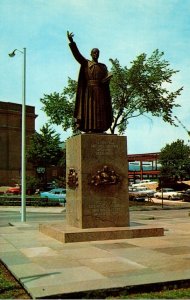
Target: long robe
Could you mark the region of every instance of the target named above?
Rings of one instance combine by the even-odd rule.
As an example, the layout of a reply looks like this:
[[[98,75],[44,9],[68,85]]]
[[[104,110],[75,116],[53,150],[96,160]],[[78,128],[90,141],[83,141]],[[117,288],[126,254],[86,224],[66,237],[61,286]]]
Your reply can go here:
[[[109,86],[109,80],[105,81],[108,74],[107,68],[104,64],[88,60],[82,56],[77,47],[74,41],[69,45],[74,57],[81,65],[78,81],[74,114],[74,118],[76,119],[77,128],[84,132],[103,132],[107,131],[110,127],[112,123],[112,117],[113,119],[111,100]]]

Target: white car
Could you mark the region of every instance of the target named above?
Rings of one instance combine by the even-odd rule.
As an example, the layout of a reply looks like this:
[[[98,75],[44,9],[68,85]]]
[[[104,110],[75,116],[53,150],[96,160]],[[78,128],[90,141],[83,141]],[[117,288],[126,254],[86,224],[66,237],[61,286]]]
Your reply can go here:
[[[146,180],[142,180],[137,183],[132,183],[131,186],[134,187],[139,187],[152,184],[156,184],[159,182],[156,181]]]
[[[162,198],[170,200],[176,200],[181,199],[181,195],[183,195],[179,192],[173,190],[175,189],[169,188],[164,188],[162,189],[161,189],[154,194],[155,199],[156,198],[160,198],[160,199]]]

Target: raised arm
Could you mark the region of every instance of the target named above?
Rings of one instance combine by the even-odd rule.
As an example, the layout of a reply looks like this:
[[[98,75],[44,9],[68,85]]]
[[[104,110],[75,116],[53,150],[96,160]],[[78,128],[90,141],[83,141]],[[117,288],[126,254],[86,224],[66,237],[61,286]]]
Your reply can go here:
[[[82,55],[79,51],[77,46],[75,42],[73,40],[74,35],[73,33],[69,33],[69,31],[67,31],[67,36],[69,40],[70,43],[69,44],[71,50],[73,55],[77,61],[81,64],[83,64],[87,63],[87,61]]]
[[[72,43],[73,41],[74,34],[73,33],[69,33],[69,31],[67,31],[67,36],[70,42]]]

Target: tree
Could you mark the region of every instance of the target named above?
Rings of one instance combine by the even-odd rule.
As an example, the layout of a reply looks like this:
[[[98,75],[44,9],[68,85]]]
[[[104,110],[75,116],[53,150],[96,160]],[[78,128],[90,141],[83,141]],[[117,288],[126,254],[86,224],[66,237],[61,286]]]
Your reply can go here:
[[[132,66],[128,69],[127,67],[122,68],[117,59],[111,60],[112,64],[112,68],[113,78],[110,85],[111,91],[114,114],[114,121],[111,130],[113,134],[117,126],[119,133],[123,133],[126,129],[129,119],[150,113],[153,116],[162,117],[165,122],[168,122],[173,125],[175,123],[172,117],[172,111],[174,107],[178,107],[179,105],[175,103],[175,99],[181,92],[183,88],[182,87],[174,92],[169,92],[163,84],[172,83],[171,76],[179,72],[169,68],[169,62],[161,58],[165,53],[155,50],[149,58],[144,53],[140,55],[132,62]]]
[[[117,59],[109,59],[112,65],[111,70],[113,77],[110,83],[110,89],[112,98],[113,114],[114,117],[112,125],[110,129],[113,134],[117,128],[119,133],[122,134],[126,129],[130,118],[132,118],[149,113],[153,116],[160,117],[166,122],[175,125],[172,115],[172,109],[180,105],[175,103],[176,97],[180,95],[183,88],[182,87],[172,93],[166,88],[166,84],[171,84],[172,82],[171,77],[178,72],[169,67],[169,62],[163,59],[164,53],[156,49],[148,59],[146,53],[143,53],[136,58],[131,64],[131,68],[122,67]],[[51,122],[62,126],[65,131],[69,128],[74,129],[74,125],[73,114],[75,97],[77,82],[68,77],[68,85],[61,94],[57,93],[46,95],[41,100],[44,106],[43,109],[45,111]]]
[[[28,149],[27,150],[27,160],[32,163],[35,168],[40,167],[44,169],[46,172],[46,168],[52,165],[56,165],[62,160],[64,161],[62,157],[64,152],[62,150],[60,144],[61,144],[59,134],[56,133],[55,130],[51,129],[49,125],[45,124],[40,130],[40,133],[36,132],[33,134],[30,140],[30,145]],[[46,181],[46,175],[45,177],[44,175],[45,179]]]
[[[181,180],[190,176],[190,147],[187,145],[185,145],[183,140],[178,139],[177,141],[173,142],[170,144],[165,144],[167,145],[163,148],[161,150],[159,158],[159,162],[161,163],[160,175],[164,178],[173,179],[178,180],[176,179],[181,179]]]
[[[38,188],[39,188],[40,183],[40,179],[33,176],[27,176],[26,179],[26,186],[27,194],[33,194],[37,189]]]
[[[62,125],[63,130],[65,131],[70,128],[71,128],[74,133],[76,131],[74,122],[73,113],[74,109],[75,95],[77,87],[77,83],[76,81],[71,79],[72,78],[68,78],[68,87],[64,88],[62,93],[58,93],[56,92],[52,93],[49,95],[45,94],[44,96],[45,97],[40,99],[40,100],[44,106],[42,109],[47,115],[50,119],[50,124]]]

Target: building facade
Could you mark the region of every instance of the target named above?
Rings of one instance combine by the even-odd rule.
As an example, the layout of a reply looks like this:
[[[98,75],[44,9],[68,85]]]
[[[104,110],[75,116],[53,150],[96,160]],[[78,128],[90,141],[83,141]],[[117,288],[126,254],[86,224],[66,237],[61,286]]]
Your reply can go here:
[[[160,153],[158,152],[154,152],[156,153],[133,154],[128,154],[128,158],[129,168],[128,172],[129,180],[131,180],[135,181],[135,179],[141,179],[139,180],[148,179],[158,179],[160,174],[159,166],[159,157]]]
[[[21,174],[21,145],[22,123],[22,105],[14,103],[0,101],[0,185],[14,185],[15,183],[19,183]],[[36,119],[35,111],[35,107],[26,105],[26,145],[28,145],[31,136],[35,131],[35,117]],[[32,174],[33,170],[31,165],[27,163],[27,174]]]

